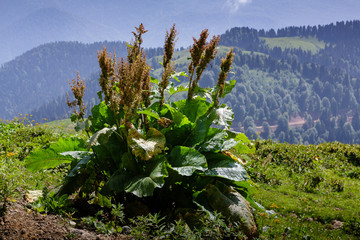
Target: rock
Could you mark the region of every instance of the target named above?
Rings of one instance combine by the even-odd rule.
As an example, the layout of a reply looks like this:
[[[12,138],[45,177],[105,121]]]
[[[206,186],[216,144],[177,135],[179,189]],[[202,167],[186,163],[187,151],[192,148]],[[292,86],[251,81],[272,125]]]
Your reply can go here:
[[[129,235],[131,232],[131,228],[128,226],[123,226],[122,229],[122,233],[126,235]]]
[[[43,193],[42,194],[42,190],[28,190],[28,192],[24,195],[24,199],[28,202],[31,203],[35,201],[40,197],[41,197]]]
[[[239,193],[231,187],[226,185],[221,182],[216,182],[216,185],[209,184],[206,190],[209,203],[212,208],[220,213],[231,221],[240,223],[243,231],[248,237],[252,238],[258,235],[257,228],[254,217],[252,213],[251,207],[247,200]]]
[[[342,227],[343,226],[343,222],[337,220],[333,220],[331,224],[332,224],[331,227],[333,229],[338,229]]]
[[[75,227],[76,226],[76,222],[75,222],[71,220],[70,219],[69,224],[70,226]]]

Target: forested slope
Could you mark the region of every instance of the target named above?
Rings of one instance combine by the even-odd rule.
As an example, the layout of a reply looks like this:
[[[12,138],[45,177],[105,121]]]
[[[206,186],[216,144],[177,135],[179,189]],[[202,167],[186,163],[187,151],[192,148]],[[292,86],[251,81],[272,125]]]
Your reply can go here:
[[[19,113],[28,113],[32,110],[40,106],[65,93],[68,89],[67,80],[76,77],[76,72],[79,71],[83,77],[86,77],[98,69],[97,56],[97,51],[102,49],[105,45],[110,50],[116,49],[116,51],[121,57],[126,51],[126,44],[119,42],[105,42],[90,44],[84,44],[77,42],[58,42],[42,45],[29,51],[9,62],[3,65],[0,69],[0,103],[2,107],[0,110],[0,118],[7,119],[11,119]]]
[[[228,79],[236,79],[236,85],[232,93],[227,96],[225,102],[232,107],[235,113],[234,130],[243,131],[249,136],[267,138],[294,143],[310,143],[314,144],[326,141],[339,141],[347,143],[360,143],[360,137],[360,64],[360,21],[349,21],[321,26],[288,27],[283,29],[266,31],[247,28],[234,28],[221,35],[219,54],[209,68],[205,70],[200,85],[205,86],[211,86],[216,83],[221,59],[228,48],[234,47],[235,56],[232,71]],[[64,93],[49,104],[40,106],[33,114],[38,119],[46,118],[51,120],[69,116],[69,111],[66,107]],[[87,93],[86,98],[91,106],[97,99],[95,88],[98,74],[95,67],[92,76],[89,72],[85,74],[79,67],[80,75],[87,78]],[[162,49],[147,49],[147,59],[152,68],[152,75],[158,77],[161,73]],[[187,71],[189,54],[187,49],[179,49],[174,55],[177,71]],[[95,65],[96,57],[90,56],[81,62],[92,60]],[[68,86],[62,80],[64,91]],[[73,71],[71,78],[75,77],[76,71]],[[297,119],[298,123],[292,123],[293,119]],[[121,57],[121,52],[116,55]],[[88,64],[89,68],[94,65]]]

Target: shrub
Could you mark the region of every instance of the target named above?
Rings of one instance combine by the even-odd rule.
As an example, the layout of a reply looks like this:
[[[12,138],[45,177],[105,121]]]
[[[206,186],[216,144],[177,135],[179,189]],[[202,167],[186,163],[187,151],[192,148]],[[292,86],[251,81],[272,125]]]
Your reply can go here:
[[[141,24],[134,33],[135,40],[128,47],[128,58],[117,60],[115,55],[109,55],[105,48],[97,55],[101,71],[99,82],[101,90],[98,94],[102,102],[91,109],[91,117],[84,119],[85,106],[82,101],[85,87],[80,77],[70,82],[75,99],[72,103],[68,99],[68,105],[72,107],[78,106],[71,118],[77,124],[76,128],[84,130],[90,136],[87,143],[88,151],[83,151],[84,144],[75,138],[65,140],[59,145],[49,145],[53,150],[58,149],[65,153],[45,163],[40,152],[36,160],[32,156],[28,158],[28,169],[36,170],[35,165],[41,161],[41,167],[52,167],[61,162],[71,162],[70,171],[58,193],[59,195],[76,193],[76,197],[99,204],[108,201],[122,202],[125,206],[135,201],[141,202],[142,206],[152,212],[162,211],[171,214],[176,213],[170,209],[188,208],[193,209],[201,208],[211,214],[214,210],[209,202],[209,192],[219,194],[230,203],[235,199],[230,199],[231,191],[238,191],[247,196],[249,184],[243,184],[248,178],[239,158],[234,155],[253,152],[250,142],[244,134],[237,134],[229,129],[233,118],[233,110],[224,104],[220,104],[220,99],[230,92],[235,85],[235,81],[226,82],[226,78],[233,60],[233,53],[231,49],[221,63],[221,69],[216,86],[204,89],[198,86],[202,73],[211,60],[215,58],[219,37],[214,36],[207,44],[208,31],[204,30],[190,49],[191,59],[187,73],[175,73],[172,59],[175,38],[177,34],[174,25],[166,35],[163,62],[164,71],[160,80],[151,78],[145,55],[141,47],[142,36],[146,31]],[[176,85],[168,80],[178,76],[186,76],[190,80],[187,85]],[[187,99],[170,102],[166,98],[183,91],[188,92]],[[225,184],[231,188],[220,187]],[[220,201],[216,206],[224,204]],[[219,188],[228,193],[221,192]]]

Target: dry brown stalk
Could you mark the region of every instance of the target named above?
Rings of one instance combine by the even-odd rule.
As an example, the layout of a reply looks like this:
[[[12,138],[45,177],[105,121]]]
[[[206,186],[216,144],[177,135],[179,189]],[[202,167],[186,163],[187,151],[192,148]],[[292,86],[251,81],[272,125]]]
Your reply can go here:
[[[67,104],[69,107],[70,108],[74,108],[73,110],[75,115],[77,115],[79,119],[83,119],[85,114],[85,111],[86,107],[83,101],[83,97],[85,92],[86,87],[84,82],[84,78],[82,81],[80,78],[79,72],[77,72],[77,79],[72,79],[72,81],[68,80],[69,83],[71,87],[71,90],[74,96],[75,100],[71,102],[69,101],[69,97],[67,93]],[[77,111],[76,106],[80,107],[79,108],[79,111]]]

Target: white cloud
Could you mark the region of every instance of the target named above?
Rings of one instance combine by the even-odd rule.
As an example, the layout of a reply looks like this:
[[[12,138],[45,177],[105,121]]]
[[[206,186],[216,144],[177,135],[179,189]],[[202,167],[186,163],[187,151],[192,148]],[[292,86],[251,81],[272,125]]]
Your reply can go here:
[[[241,6],[248,4],[252,2],[252,0],[226,0],[226,6],[230,8],[230,12],[232,13],[236,12],[239,8]]]

